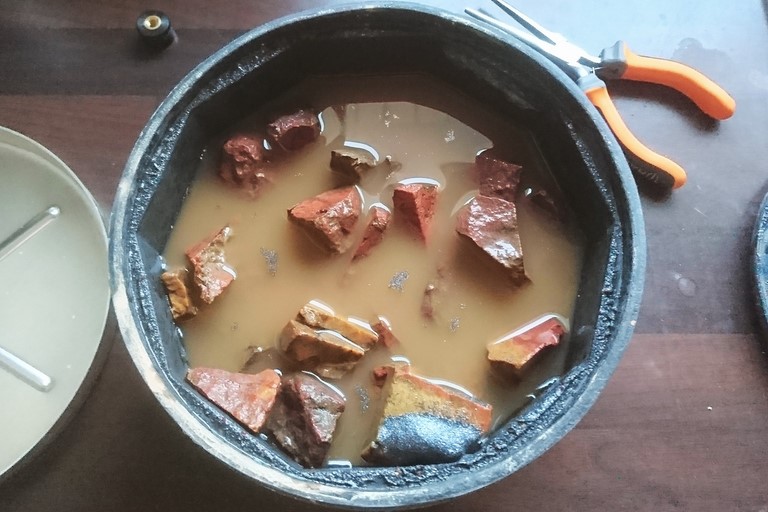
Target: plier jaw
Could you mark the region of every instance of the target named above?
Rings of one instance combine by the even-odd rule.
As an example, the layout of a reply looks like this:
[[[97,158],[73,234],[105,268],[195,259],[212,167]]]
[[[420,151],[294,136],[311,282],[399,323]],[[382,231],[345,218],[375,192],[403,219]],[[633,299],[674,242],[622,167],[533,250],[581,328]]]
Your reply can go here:
[[[561,35],[547,31],[542,27],[510,5],[500,0],[493,1],[507,12],[514,12],[516,19],[526,21],[522,25],[527,28],[535,25],[535,29],[531,32],[527,32],[514,25],[499,20],[483,9],[476,10],[468,8],[464,12],[475,18],[513,35],[546,56],[570,75],[575,75],[568,68],[576,68],[585,67],[585,73],[600,66],[601,62],[599,58],[589,54],[579,47],[569,42]],[[581,76],[581,70],[574,76]]]
[[[619,114],[608,93],[604,80],[624,79],[656,83],[676,89],[688,97],[704,112],[714,118],[720,120],[729,118],[735,111],[735,102],[732,97],[715,83],[697,71],[683,64],[668,60],[641,56],[633,53],[622,40],[603,50],[599,57],[592,56],[581,48],[571,43],[561,35],[546,29],[504,0],[492,0],[503,10],[529,31],[527,32],[515,26],[498,20],[485,11],[464,10],[471,16],[513,35],[546,56],[562,69],[585,93],[593,105],[598,108],[620,143],[633,166],[638,173],[656,184],[664,187],[679,188],[686,182],[686,173],[678,164],[646,147],[630,131]]]

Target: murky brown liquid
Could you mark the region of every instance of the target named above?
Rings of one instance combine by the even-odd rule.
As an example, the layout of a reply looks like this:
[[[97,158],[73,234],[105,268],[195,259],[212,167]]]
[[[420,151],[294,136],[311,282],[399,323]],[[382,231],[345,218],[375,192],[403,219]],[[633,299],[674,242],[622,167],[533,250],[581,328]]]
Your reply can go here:
[[[380,347],[368,353],[353,371],[333,383],[347,396],[347,405],[337,429],[329,459],[361,463],[359,455],[379,420],[366,410],[373,409],[370,370],[394,357],[407,358],[417,374],[454,383],[493,405],[497,426],[530,400],[526,396],[548,379],[562,373],[565,350],[559,349],[543,360],[523,381],[515,386],[490,374],[485,345],[542,314],[553,312],[571,318],[581,263],[581,243],[572,226],[561,225],[524,201],[519,201],[518,213],[526,270],[533,283],[511,291],[500,276],[478,263],[460,242],[454,230],[454,214],[476,191],[468,173],[477,152],[495,145],[509,154],[510,161],[525,165],[523,187],[548,182],[546,172],[529,135],[458,96],[428,81],[407,79],[401,85],[437,93],[448,110],[468,112],[488,137],[445,113],[408,102],[347,104],[343,121],[335,108],[322,110],[323,131],[320,140],[280,162],[280,178],[275,187],[252,201],[219,180],[215,171],[222,140],[214,140],[202,158],[198,177],[190,191],[164,254],[169,268],[186,265],[184,250],[227,223],[233,227],[233,236],[226,248],[228,262],[237,270],[237,280],[210,306],[203,308],[197,317],[181,324],[190,364],[239,371],[251,353],[248,347],[274,347],[281,330],[305,302],[316,299],[334,308],[336,312],[371,321],[378,315],[385,315],[402,344],[392,352]],[[388,230],[382,243],[366,258],[350,265],[352,252],[338,256],[328,256],[287,220],[286,210],[298,202],[343,183],[329,168],[330,150],[344,145],[373,148],[380,160],[389,156],[403,167],[389,178],[379,173],[360,184],[367,208],[377,200],[390,207],[392,185],[407,178],[439,182],[440,194],[431,237],[426,247],[395,221]],[[442,269],[444,291],[440,293],[434,321],[427,321],[420,312],[424,287],[437,276],[437,268]],[[330,85],[311,81],[288,95],[296,98],[322,108],[317,91]],[[272,276],[265,253],[277,251],[277,270]],[[401,290],[389,286],[394,275],[407,271]],[[256,114],[249,122],[263,128],[263,115]]]

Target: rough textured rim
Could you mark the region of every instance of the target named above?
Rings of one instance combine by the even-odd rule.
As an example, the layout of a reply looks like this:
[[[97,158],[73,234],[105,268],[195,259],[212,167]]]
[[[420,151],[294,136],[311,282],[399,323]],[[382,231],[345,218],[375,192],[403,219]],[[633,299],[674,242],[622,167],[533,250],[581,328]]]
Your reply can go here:
[[[768,193],[763,199],[759,207],[755,222],[751,248],[753,252],[751,258],[750,271],[752,275],[759,323],[763,336],[763,343],[768,347],[768,343],[765,338],[768,334]]]
[[[283,18],[264,25],[236,39],[207,59],[184,78],[162,103],[141,133],[128,161],[117,191],[113,212],[124,211],[129,202],[132,183],[142,156],[150,146],[152,137],[184,91],[230,52],[255,38],[283,26],[309,18],[360,9],[388,9],[410,10],[438,16],[455,23],[467,26],[506,43],[543,65],[581,105],[588,114],[602,139],[619,171],[613,187],[618,202],[625,203],[629,212],[620,232],[626,240],[623,245],[632,251],[625,258],[630,264],[623,269],[623,281],[627,282],[625,307],[617,313],[611,345],[599,364],[590,374],[583,392],[575,399],[573,405],[515,457],[477,469],[460,481],[452,478],[420,487],[374,491],[347,489],[301,479],[262,464],[254,464],[254,460],[222,440],[217,434],[209,430],[181,403],[165,378],[157,369],[143,345],[140,334],[142,330],[133,317],[124,280],[125,254],[115,249],[124,246],[125,219],[119,215],[112,216],[110,252],[114,306],[126,346],[140,373],[158,400],[191,439],[222,461],[246,475],[277,491],[315,503],[319,502],[349,508],[403,508],[438,502],[476,490],[509,475],[533,460],[555,443],[579,421],[594,402],[615,368],[630,338],[639,309],[645,266],[645,236],[638,193],[624,156],[608,127],[580,90],[557,68],[511,36],[463,17],[433,8],[405,4],[379,3],[316,10]]]

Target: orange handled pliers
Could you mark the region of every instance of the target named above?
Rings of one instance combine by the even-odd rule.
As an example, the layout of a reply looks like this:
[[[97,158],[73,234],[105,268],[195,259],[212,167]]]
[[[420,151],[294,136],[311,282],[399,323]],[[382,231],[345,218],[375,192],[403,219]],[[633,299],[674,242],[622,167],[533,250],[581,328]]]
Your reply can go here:
[[[735,101],[726,91],[699,72],[681,63],[663,59],[640,56],[634,53],[621,41],[603,50],[598,57],[592,56],[579,47],[569,42],[561,35],[548,30],[503,0],[492,0],[503,10],[529,31],[524,31],[515,26],[499,21],[487,12],[480,10],[466,9],[466,13],[513,35],[548,57],[571,77],[585,93],[593,105],[598,108],[622,146],[625,153],[635,169],[653,182],[665,187],[678,188],[686,182],[686,173],[678,164],[646,147],[630,131],[619,114],[608,93],[604,79],[624,79],[656,83],[676,89],[688,97],[704,112],[715,119],[722,120],[729,118],[735,112]]]

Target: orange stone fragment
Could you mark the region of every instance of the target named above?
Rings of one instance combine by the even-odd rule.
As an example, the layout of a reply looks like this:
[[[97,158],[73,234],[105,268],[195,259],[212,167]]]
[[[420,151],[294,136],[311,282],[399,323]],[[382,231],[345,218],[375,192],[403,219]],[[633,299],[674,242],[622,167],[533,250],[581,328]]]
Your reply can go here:
[[[355,187],[345,187],[325,192],[296,204],[288,210],[288,219],[299,227],[312,239],[319,245],[331,252],[341,254],[350,249],[353,241],[351,236],[358,221],[362,210],[362,201],[359,193]]]
[[[391,324],[388,319],[383,316],[377,316],[376,321],[371,324],[371,328],[378,334],[378,342],[387,348],[392,349],[400,345],[399,339],[394,335]]]
[[[199,288],[201,300],[209,304],[224,291],[235,278],[236,274],[233,268],[228,265],[225,258],[224,246],[231,236],[232,230],[228,225],[186,250],[186,255],[193,268],[194,283]]]
[[[426,242],[428,238],[431,224],[436,210],[438,186],[425,183],[415,183],[413,184],[400,184],[395,187],[393,194],[393,204],[396,217],[409,226],[419,239]]]
[[[167,295],[171,306],[172,315],[174,320],[186,319],[195,316],[198,311],[189,292],[189,287],[187,286],[188,274],[186,269],[182,268],[172,271],[164,272],[161,276],[161,280],[165,286]]]
[[[533,359],[546,348],[557,345],[563,334],[567,331],[566,320],[557,315],[550,314],[541,317],[529,323],[498,340],[488,344],[488,359],[493,367],[508,375],[519,376],[524,369],[528,367]]]
[[[367,256],[374,247],[380,244],[383,239],[384,234],[389,224],[391,214],[386,208],[375,206],[371,208],[366,226],[364,231],[363,238],[355,251],[352,260],[354,261]]]
[[[219,369],[198,367],[189,370],[187,374],[187,380],[204,395],[215,404],[228,413],[253,432],[258,433],[266,421],[268,415],[274,404],[281,381],[280,376],[275,370],[271,369],[264,370],[257,374],[234,373]]]

